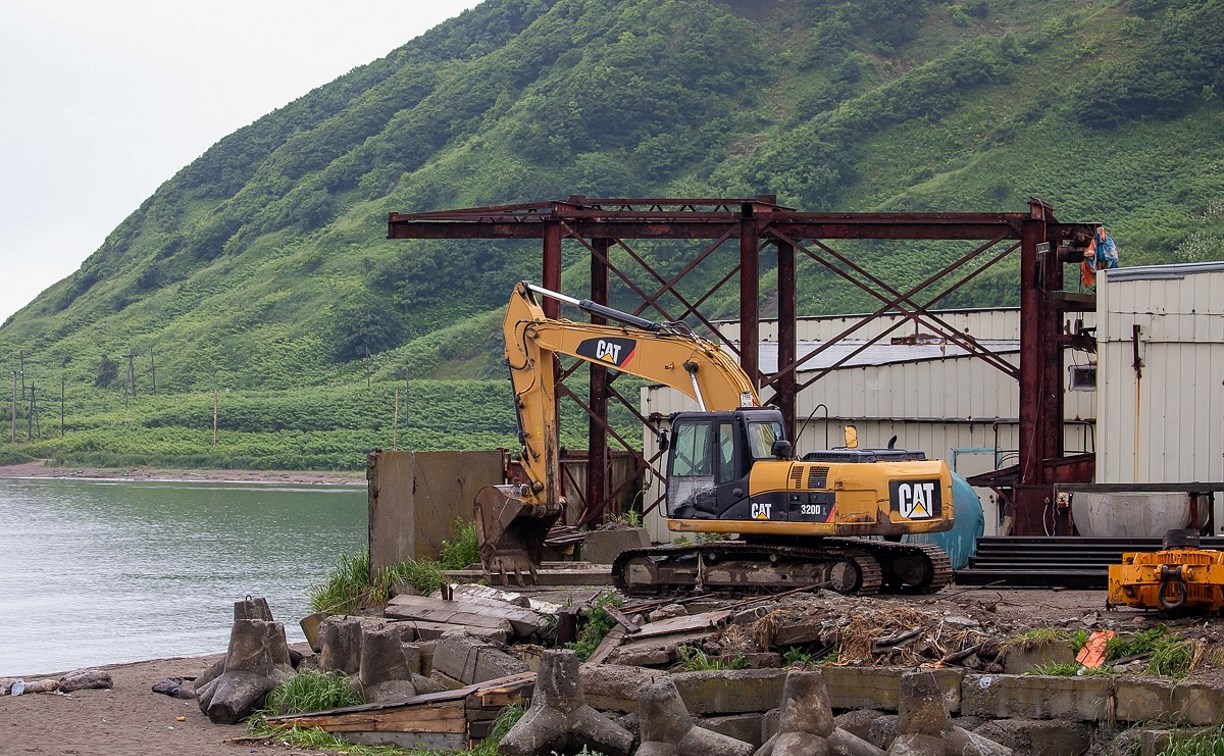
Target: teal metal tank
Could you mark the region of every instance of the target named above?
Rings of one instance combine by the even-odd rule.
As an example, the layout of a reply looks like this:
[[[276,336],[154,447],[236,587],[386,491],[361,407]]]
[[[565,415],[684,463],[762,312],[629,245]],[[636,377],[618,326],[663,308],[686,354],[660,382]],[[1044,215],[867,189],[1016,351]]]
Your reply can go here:
[[[976,541],[984,534],[985,516],[980,500],[965,478],[952,472],[952,480],[954,524],[951,529],[943,532],[908,535],[903,537],[902,542],[930,544],[937,545],[947,553],[950,558],[954,571],[968,566],[969,558],[976,553]]]

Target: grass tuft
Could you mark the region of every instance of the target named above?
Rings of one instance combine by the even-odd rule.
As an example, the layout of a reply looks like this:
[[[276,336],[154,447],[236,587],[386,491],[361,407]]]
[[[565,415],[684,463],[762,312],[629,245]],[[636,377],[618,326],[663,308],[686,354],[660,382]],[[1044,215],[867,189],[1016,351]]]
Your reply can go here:
[[[582,611],[585,623],[575,642],[567,645],[575,651],[580,661],[586,661],[594,652],[611,629],[616,625],[616,620],[603,608],[610,605],[618,607],[623,605],[623,599],[613,591],[609,590],[595,598],[590,606]]]
[[[735,657],[729,662],[707,655],[703,649],[694,646],[680,645],[677,650],[680,658],[677,666],[686,671],[734,670],[747,668],[748,664],[747,660],[742,654]]]
[[[264,709],[266,716],[307,713],[364,704],[362,696],[350,686],[341,674],[308,670],[303,670],[279,685],[269,693]]]
[[[1218,725],[1188,736],[1174,735],[1170,743],[1164,750],[1160,751],[1159,756],[1224,756],[1224,725]]]

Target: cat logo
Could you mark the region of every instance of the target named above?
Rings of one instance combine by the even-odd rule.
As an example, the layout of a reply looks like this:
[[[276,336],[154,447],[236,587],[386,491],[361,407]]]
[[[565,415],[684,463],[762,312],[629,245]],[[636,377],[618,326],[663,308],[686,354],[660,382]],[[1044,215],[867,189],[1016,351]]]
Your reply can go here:
[[[751,503],[751,518],[759,520],[768,520],[770,517],[771,504],[767,502],[754,502]]]
[[[636,341],[632,339],[612,338],[594,338],[581,341],[576,350],[577,354],[593,361],[608,364],[615,367],[622,367],[627,364],[635,352]]]
[[[903,517],[909,519],[930,519],[940,516],[942,506],[940,481],[890,481],[890,502],[892,510],[897,512]]]

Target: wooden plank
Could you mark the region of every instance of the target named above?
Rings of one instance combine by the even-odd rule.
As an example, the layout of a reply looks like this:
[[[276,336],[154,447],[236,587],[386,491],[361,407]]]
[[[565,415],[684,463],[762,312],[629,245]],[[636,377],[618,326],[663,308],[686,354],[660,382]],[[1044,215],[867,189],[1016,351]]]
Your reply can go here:
[[[346,733],[344,739],[364,745],[393,745],[408,749],[420,749],[447,752],[464,751],[468,746],[467,734],[442,733],[378,732],[380,733]]]
[[[632,634],[640,632],[641,628],[638,624],[634,622],[620,610],[616,606],[608,605],[603,608],[619,625],[625,629],[627,633]]]
[[[667,635],[689,633],[694,631],[705,630],[716,627],[726,622],[732,614],[732,610],[717,610],[700,614],[669,618],[641,626],[639,633],[634,634],[634,640]]]
[[[627,632],[623,626],[618,625],[611,630],[603,639],[600,644],[588,659],[588,663],[597,664],[603,663],[620,645]]]
[[[522,703],[529,700],[533,692],[537,673],[531,672],[526,672],[520,674],[487,682],[477,687],[468,700],[478,700],[482,707],[494,707],[499,708],[517,703]]]
[[[309,728],[316,727],[332,733],[367,732],[439,732],[462,733],[466,728],[466,714],[462,700],[442,704],[420,705],[409,708],[386,709],[375,711],[352,711],[327,714],[311,714],[294,717],[280,717],[273,725],[277,726]]]

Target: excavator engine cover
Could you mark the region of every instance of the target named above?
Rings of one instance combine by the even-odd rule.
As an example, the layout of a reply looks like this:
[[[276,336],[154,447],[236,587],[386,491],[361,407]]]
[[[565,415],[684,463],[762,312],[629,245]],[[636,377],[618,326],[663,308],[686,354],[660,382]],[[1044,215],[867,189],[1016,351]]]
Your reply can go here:
[[[1200,549],[1196,536],[1189,540],[1179,531],[1170,531],[1164,550],[1156,552],[1123,553],[1122,563],[1108,567],[1108,606],[1121,605],[1172,612],[1186,612],[1193,611],[1219,613],[1224,604],[1224,551]]]
[[[520,495],[521,485],[500,485],[481,488],[475,499],[475,515],[476,533],[483,567],[487,572],[501,574],[502,584],[508,584],[510,580],[523,584],[536,582],[536,566],[542,561],[545,541],[552,527],[561,514],[562,507],[558,505],[526,505]]]

